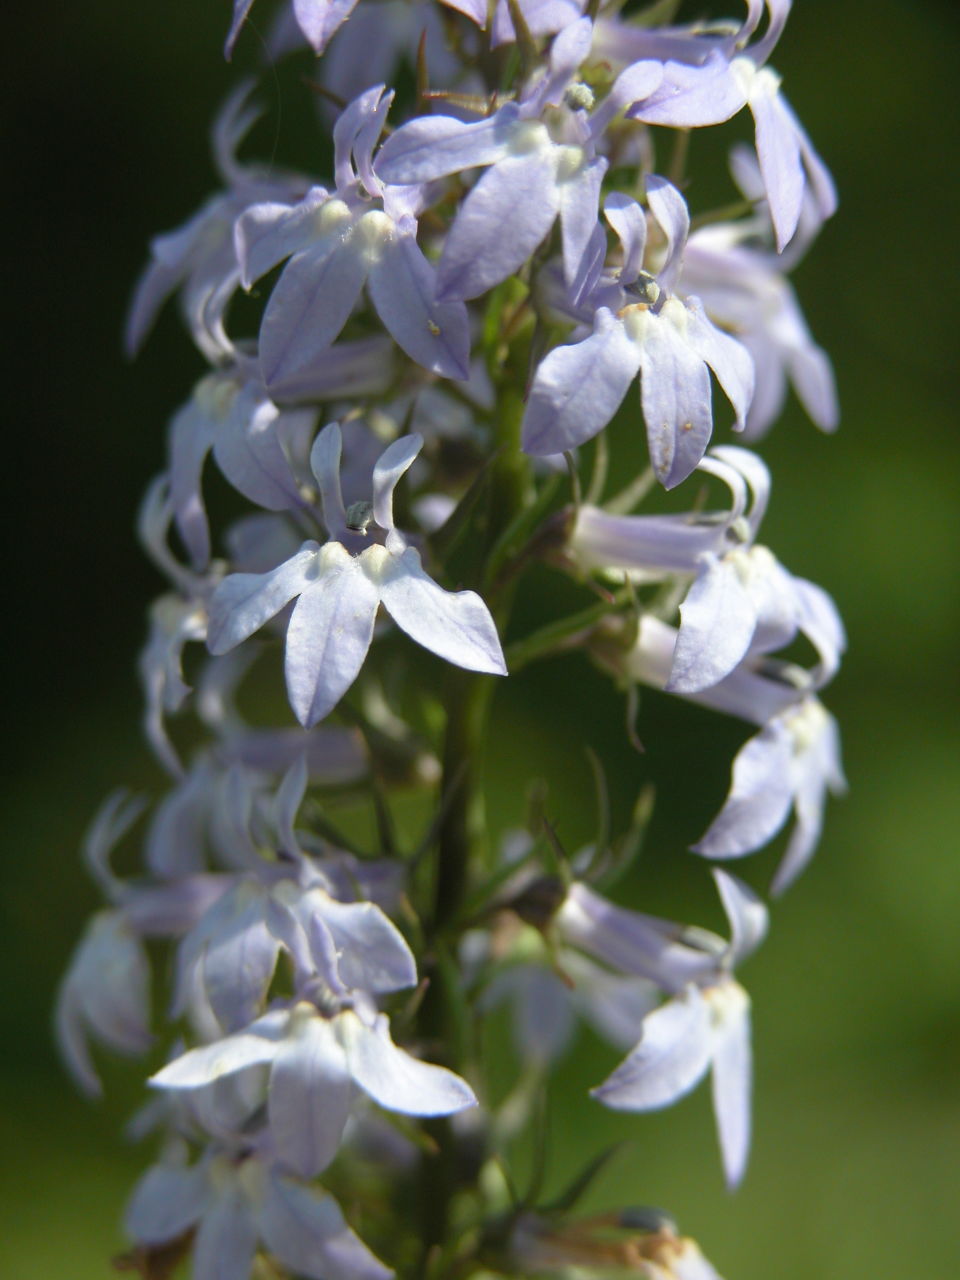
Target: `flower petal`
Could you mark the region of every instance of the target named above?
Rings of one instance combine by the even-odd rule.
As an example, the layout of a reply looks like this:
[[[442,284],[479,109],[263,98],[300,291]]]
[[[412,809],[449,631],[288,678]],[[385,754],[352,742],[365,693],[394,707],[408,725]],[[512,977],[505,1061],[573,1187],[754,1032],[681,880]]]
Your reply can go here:
[[[710,1011],[705,999],[696,987],[689,987],[685,994],[669,1001],[644,1019],[642,1038],[637,1046],[603,1084],[591,1091],[591,1095],[612,1109],[639,1111],[654,1110],[670,1105],[695,1087],[708,1068],[713,1050]]]
[[[316,542],[307,541],[296,554],[272,571],[262,574],[239,573],[230,575],[216,588],[210,601],[207,643],[211,654],[224,654],[250,636],[274,616],[293,598],[316,581],[319,546]]]
[[[554,348],[539,365],[531,390],[522,426],[522,443],[525,451],[535,455],[558,453],[573,448],[595,436],[614,416],[640,366],[640,350],[625,334],[623,324],[605,308],[600,308],[596,315],[594,333],[583,341]]]
[[[317,1176],[336,1156],[349,1114],[353,1091],[346,1056],[334,1030],[333,1023],[318,1015],[311,1005],[300,1005],[292,1011],[288,1036],[278,1045],[269,1080],[268,1107],[269,1123],[281,1160],[300,1176],[310,1178]]]
[[[507,671],[495,624],[483,600],[473,591],[447,592],[423,571],[418,550],[410,546],[400,556],[385,554],[377,572],[380,598],[397,625],[416,642],[446,660],[469,670],[505,675]]]
[[[287,631],[285,662],[286,685],[291,706],[301,724],[310,728],[329,713],[356,679],[370,646],[379,600],[377,588],[363,572],[360,561],[352,556],[338,543],[328,543],[319,551],[320,577],[300,598],[292,614]]]
[[[374,1027],[367,1027],[353,1011],[346,1011],[337,1018],[337,1029],[345,1049],[354,1080],[376,1102],[385,1108],[407,1114],[426,1116],[449,1115],[477,1104],[476,1096],[464,1080],[445,1068],[420,1061],[396,1046],[390,1037],[388,1018],[379,1014]]]

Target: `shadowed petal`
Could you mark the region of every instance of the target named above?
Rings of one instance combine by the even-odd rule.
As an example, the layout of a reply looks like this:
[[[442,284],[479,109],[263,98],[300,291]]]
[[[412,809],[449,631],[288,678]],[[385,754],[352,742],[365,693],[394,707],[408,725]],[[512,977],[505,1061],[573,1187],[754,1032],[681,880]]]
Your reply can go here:
[[[528,401],[523,423],[523,447],[526,452],[537,455],[557,453],[573,448],[596,435],[614,416],[640,366],[641,357],[638,347],[625,334],[623,325],[604,307],[597,312],[594,333],[584,341],[555,348],[539,365]]]
[[[260,332],[260,359],[265,384],[286,379],[309,368],[311,361],[329,346],[341,331],[357,301],[367,273],[367,261],[348,239],[332,238],[324,243],[322,255],[314,249],[298,254],[289,261],[271,295],[264,314]]]
[[[347,1225],[335,1200],[318,1188],[304,1186],[294,1180],[271,1173],[266,1180],[259,1224],[265,1244],[286,1268],[312,1280],[388,1280],[394,1273],[378,1260]]]
[[[394,529],[392,500],[396,485],[412,464],[423,446],[423,438],[417,432],[396,439],[381,455],[374,466],[372,479],[374,520],[383,529],[389,531]]]
[[[193,1248],[193,1280],[247,1280],[253,1263],[257,1237],[257,1229],[249,1201],[234,1176],[201,1221]]]
[[[347,986],[375,993],[385,993],[415,986],[417,981],[416,965],[412,952],[400,932],[379,907],[371,902],[343,903],[335,900],[321,890],[314,890],[305,897],[304,908],[320,917],[334,939],[339,956],[338,970],[342,979]]]
[[[765,905],[750,888],[737,878],[718,868],[712,868],[712,874],[731,928],[730,960],[732,965],[736,966],[749,956],[760,944],[766,935],[769,921],[769,914]]]
[[[172,1164],[158,1164],[151,1167],[138,1181],[127,1205],[124,1216],[124,1229],[131,1238],[142,1244],[161,1244],[180,1235],[196,1222],[203,1212],[209,1195],[205,1168],[201,1166],[186,1167]]]
[[[399,346],[422,367],[441,376],[463,380],[469,379],[470,334],[466,308],[461,301],[437,302],[437,273],[418,247],[414,233],[400,233],[384,244],[380,257],[371,268],[368,279],[368,291],[380,318]]]
[[[466,197],[447,236],[438,270],[438,295],[445,300],[475,298],[519,269],[547,235],[559,210],[560,200],[557,184],[557,148],[545,137],[543,145],[524,154],[508,156],[486,172]]]
[[[691,1090],[706,1073],[713,1049],[709,1006],[698,989],[691,986],[683,996],[672,999],[644,1019],[643,1034],[639,1044],[603,1084],[591,1091],[592,1096],[613,1109],[642,1111],[658,1109],[670,1105]]]
[[[747,651],[757,625],[756,610],[734,564],[727,559],[711,555],[704,557],[705,562],[680,608],[681,619],[670,677],[665,687],[669,692],[692,693],[714,685],[734,669]]]
[[[792,801],[791,761],[794,741],[789,730],[782,722],[774,721],[746,743],[735,758],[731,790],[723,808],[699,842],[692,847],[695,852],[714,858],[736,857],[757,849],[773,837],[786,820]]]

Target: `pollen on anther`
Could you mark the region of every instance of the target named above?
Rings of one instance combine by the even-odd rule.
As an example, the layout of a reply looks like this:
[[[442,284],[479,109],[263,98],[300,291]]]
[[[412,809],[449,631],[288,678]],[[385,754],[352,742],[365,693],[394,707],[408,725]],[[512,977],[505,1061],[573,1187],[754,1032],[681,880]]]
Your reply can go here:
[[[428,318],[427,323],[427,327],[432,336],[437,337],[441,335],[441,328],[432,320]]]

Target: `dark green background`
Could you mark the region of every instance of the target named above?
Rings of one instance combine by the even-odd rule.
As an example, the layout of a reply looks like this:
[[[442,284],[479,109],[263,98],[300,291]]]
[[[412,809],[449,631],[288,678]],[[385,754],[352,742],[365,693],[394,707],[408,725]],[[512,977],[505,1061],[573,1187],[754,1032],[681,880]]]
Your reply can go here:
[[[627,1131],[636,1139],[595,1187],[594,1208],[641,1200],[669,1206],[730,1280],[875,1280],[888,1275],[954,1280],[960,1270],[960,1011],[957,720],[956,121],[957,11],[953,4],[799,0],[774,64],[840,186],[842,209],[796,277],[807,317],[837,366],[844,418],[837,438],[820,437],[794,405],[764,447],[776,480],[764,536],[790,568],[825,585],[839,601],[850,632],[851,655],[827,700],[842,723],[850,797],[832,806],[817,861],[775,913],[771,938],[743,976],[754,997],[757,1066],[756,1147],[745,1187],[732,1199],[723,1190],[705,1090],[664,1115],[623,1119],[581,1097],[616,1061],[587,1043],[564,1065],[553,1104],[555,1169],[564,1169]],[[163,425],[201,367],[168,315],[136,367],[119,356],[121,318],[149,236],[179,223],[211,187],[205,128],[232,75],[220,58],[227,0],[177,0],[135,5],[103,0],[57,9],[21,6],[5,18],[3,143],[7,225],[6,511],[11,519],[6,712],[9,745],[3,873],[4,1017],[0,1064],[2,1271],[13,1280],[88,1280],[108,1276],[122,1200],[148,1152],[124,1148],[118,1131],[138,1096],[136,1067],[107,1065],[110,1102],[94,1108],[78,1098],[54,1059],[48,1030],[54,986],[96,895],[77,864],[77,839],[102,794],[117,784],[152,786],[158,777],[138,739],[139,698],[133,667],[147,601],[159,585],[135,546],[131,523],[142,488],[161,460]],[[727,761],[743,734],[711,717],[652,701],[640,721],[649,759],[621,754],[614,790],[621,805],[644,776],[655,776],[662,794],[649,852],[629,893],[657,911],[691,891],[696,919],[720,924],[699,863],[681,852],[722,798]],[[529,768],[551,781],[555,815],[572,846],[591,831],[585,767],[569,747],[572,728],[606,751],[617,730],[617,706],[606,683],[574,658],[521,678],[500,700],[490,771],[495,797],[511,821],[520,802],[516,778]],[[535,710],[560,687],[576,701],[565,714]],[[773,863],[764,855],[737,868],[762,887]]]

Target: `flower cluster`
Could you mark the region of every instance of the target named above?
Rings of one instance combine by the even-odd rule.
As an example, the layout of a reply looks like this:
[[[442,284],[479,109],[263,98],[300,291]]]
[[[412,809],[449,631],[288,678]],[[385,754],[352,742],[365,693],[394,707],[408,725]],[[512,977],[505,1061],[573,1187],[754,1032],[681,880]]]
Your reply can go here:
[[[631,690],[638,683],[739,718],[756,729],[732,762],[731,792],[693,851],[712,861],[739,858],[767,845],[796,814],[771,892],[785,891],[815,852],[827,792],[843,789],[837,727],[819,697],[841,663],[844,629],[827,593],[785,568],[759,538],[772,482],[758,453],[713,438],[727,426],[753,442],[772,426],[791,384],[814,423],[830,431],[838,419],[830,362],[810,335],[786,276],[836,205],[832,182],[767,65],[787,19],[789,0],[749,0],[742,20],[679,26],[576,1],[294,0],[265,42],[276,78],[309,46],[332,129],[329,175],[263,169],[237,156],[259,111],[249,82],[228,98],[213,133],[221,189],[181,228],[156,238],[129,317],[128,347],[136,351],[171,295],[209,369],[170,424],[166,466],[144,499],[139,533],[170,588],[154,605],[141,661],[145,733],[170,787],[153,808],[119,791],[101,808],[84,853],[108,904],[88,926],[60,990],[56,1025],[67,1064],[88,1093],[101,1090],[90,1042],[151,1059],[152,1101],[132,1127],[159,1136],[159,1156],[135,1188],[124,1221],[143,1274],[160,1274],[160,1254],[191,1251],[196,1280],[243,1280],[262,1266],[319,1280],[376,1280],[421,1265],[429,1276],[625,1265],[654,1280],[719,1280],[697,1246],[655,1211],[623,1211],[598,1228],[513,1196],[501,1176],[516,1129],[536,1120],[534,1097],[582,1018],[627,1056],[599,1071],[592,1104],[632,1113],[670,1106],[710,1073],[725,1178],[732,1188],[745,1176],[750,1142],[750,1000],[734,973],[767,933],[768,907],[743,880],[712,869],[731,936],[641,913],[607,897],[609,874],[628,871],[644,822],[569,855],[543,813],[526,833],[484,833],[479,762],[494,685],[528,662],[574,649]],[[743,215],[688,209],[682,146],[663,164],[671,134],[720,124],[748,107],[757,141],[730,154]],[[532,565],[585,595],[584,607],[515,636],[509,610]],[[512,1006],[520,1081],[506,1101],[491,1094],[478,1028],[502,1002]],[[649,467],[608,490],[609,459],[631,449],[639,418],[627,395],[636,380]],[[168,1028],[154,1038],[150,962],[162,942],[169,958]],[[245,509],[224,527],[205,497],[209,466]],[[252,0],[235,0],[226,55],[240,49]],[[119,877],[110,860],[140,837],[142,872]]]

